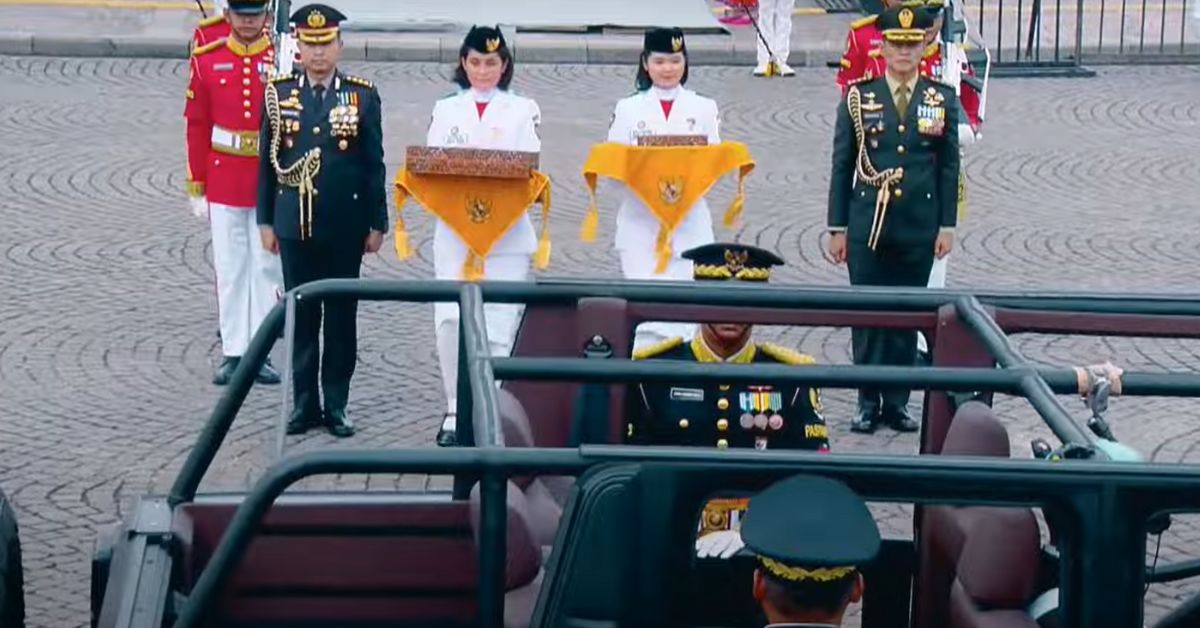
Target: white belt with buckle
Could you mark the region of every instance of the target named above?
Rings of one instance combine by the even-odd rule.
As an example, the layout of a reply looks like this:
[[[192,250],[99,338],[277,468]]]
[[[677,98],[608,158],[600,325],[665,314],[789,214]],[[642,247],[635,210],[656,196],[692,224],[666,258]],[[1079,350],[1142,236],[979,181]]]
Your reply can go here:
[[[212,128],[211,140],[213,148],[218,151],[237,155],[258,156],[258,131],[234,131],[217,126]]]

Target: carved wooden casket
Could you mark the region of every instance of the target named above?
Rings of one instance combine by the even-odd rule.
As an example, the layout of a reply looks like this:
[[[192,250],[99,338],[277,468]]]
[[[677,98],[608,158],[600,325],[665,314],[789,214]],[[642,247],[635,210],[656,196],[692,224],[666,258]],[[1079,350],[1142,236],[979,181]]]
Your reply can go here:
[[[496,178],[528,179],[539,166],[539,154],[529,152],[465,148],[410,146],[406,150],[406,168],[411,174],[426,175],[451,175]]]

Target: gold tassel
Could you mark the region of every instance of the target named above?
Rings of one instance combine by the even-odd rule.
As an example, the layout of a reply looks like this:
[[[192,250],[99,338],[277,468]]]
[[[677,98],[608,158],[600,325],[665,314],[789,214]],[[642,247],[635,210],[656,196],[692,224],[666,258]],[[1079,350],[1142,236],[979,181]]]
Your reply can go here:
[[[738,179],[738,188],[734,198],[726,212],[724,218],[724,226],[728,228],[733,228],[739,225],[740,219],[744,210],[745,194],[745,175],[739,172]]]
[[[669,262],[672,256],[672,250],[670,244],[670,233],[664,228],[660,228],[658,235],[656,246],[657,261],[655,269],[655,274],[663,274],[666,270]]]
[[[395,193],[396,207],[396,217],[394,241],[396,254],[399,260],[405,260],[412,256],[412,251],[408,233],[402,215],[402,210],[407,198],[407,194],[404,188],[397,184]]]
[[[469,251],[462,269],[462,274],[463,280],[473,282],[478,281],[484,278],[484,260],[473,251]]]
[[[550,204],[550,189],[548,184],[539,198],[542,208],[542,226],[537,249],[534,260],[535,267],[539,270],[544,270],[549,266],[551,251],[551,244],[549,226]]]
[[[581,228],[580,237],[583,242],[594,242],[597,233],[599,216],[596,197],[596,182],[594,177],[588,176],[588,183],[590,199],[590,203]]]

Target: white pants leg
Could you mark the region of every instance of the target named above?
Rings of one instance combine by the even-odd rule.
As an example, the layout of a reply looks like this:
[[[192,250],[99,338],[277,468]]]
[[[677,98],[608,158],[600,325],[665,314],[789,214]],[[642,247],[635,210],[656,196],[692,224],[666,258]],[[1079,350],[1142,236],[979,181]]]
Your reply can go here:
[[[790,39],[792,27],[792,14],[795,0],[760,0],[757,20],[763,36],[760,40],[756,33],[757,48],[757,61],[759,65],[767,64],[771,60],[771,56],[763,42],[764,38],[768,43],[776,61],[787,64],[790,53]]]
[[[931,269],[929,280],[927,286],[929,288],[944,288],[946,284],[946,274],[949,255],[939,259],[935,259]],[[918,333],[918,350],[922,352],[928,352],[929,350],[927,339],[923,333]]]
[[[693,281],[693,263],[689,260],[676,257],[671,260],[663,274],[654,274],[654,269],[657,262],[657,255],[653,250],[645,251],[638,249],[630,250],[624,249],[618,251],[620,258],[623,274],[626,279],[639,280]],[[698,326],[693,323],[667,322],[645,322],[638,325],[635,330],[633,350],[637,350],[678,336],[690,341],[694,336]]]
[[[238,357],[243,355],[252,337],[267,314],[278,300],[282,284],[282,272],[279,258],[263,249],[260,242],[254,209],[210,203],[210,220],[214,266],[216,274],[219,319],[223,356]]]
[[[434,319],[438,355],[447,403],[447,412],[452,415],[457,412],[459,309],[457,303],[435,303]],[[491,356],[507,356],[511,354],[524,306],[519,304],[504,304],[488,303],[483,306]],[[484,274],[487,280],[514,281],[524,281],[528,276],[531,259],[528,254],[497,254],[486,257]],[[453,429],[454,425],[446,424],[447,429]],[[439,277],[439,279],[449,279],[452,277]]]

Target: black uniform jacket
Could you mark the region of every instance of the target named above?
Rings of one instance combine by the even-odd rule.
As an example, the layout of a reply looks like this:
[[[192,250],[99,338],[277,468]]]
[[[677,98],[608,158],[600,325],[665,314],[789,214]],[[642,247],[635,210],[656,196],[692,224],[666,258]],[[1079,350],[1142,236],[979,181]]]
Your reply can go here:
[[[381,102],[377,90],[370,81],[338,72],[319,104],[306,76],[300,73],[274,79],[272,83],[279,94],[281,118],[281,140],[278,156],[279,165],[287,169],[314,147],[321,148],[321,166],[315,181],[316,194],[313,198],[311,238],[327,242],[361,241],[371,229],[386,234],[388,221],[384,157],[381,121]],[[271,127],[268,116],[264,116],[260,137],[260,164],[257,206],[257,224],[273,226],[278,238],[301,239],[301,196],[298,188],[280,184],[270,158]]]
[[[940,229],[956,226],[960,159],[957,136],[959,107],[954,89],[923,77],[918,77],[905,116],[900,116],[885,76],[850,85],[861,95],[861,111],[857,112],[864,132],[865,155],[878,173],[894,167],[903,167],[903,178],[892,186],[878,247],[889,248],[931,245]],[[866,243],[875,217],[878,188],[855,178],[859,150],[854,121],[848,106],[849,94],[839,105],[836,120],[828,210],[828,225],[831,230],[846,230],[848,241]]]
[[[712,447],[752,447],[760,449],[795,449],[828,450],[828,431],[820,411],[819,391],[779,382],[764,382],[760,385],[693,385],[682,383],[643,384],[631,389],[627,395],[627,442],[648,445],[686,445]],[[677,337],[639,352],[633,359],[657,359],[714,362],[721,362],[698,336],[690,344]],[[815,363],[811,357],[777,345],[749,343],[743,351],[728,361],[734,363],[777,363],[802,365]]]

